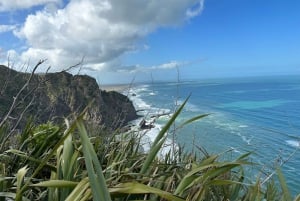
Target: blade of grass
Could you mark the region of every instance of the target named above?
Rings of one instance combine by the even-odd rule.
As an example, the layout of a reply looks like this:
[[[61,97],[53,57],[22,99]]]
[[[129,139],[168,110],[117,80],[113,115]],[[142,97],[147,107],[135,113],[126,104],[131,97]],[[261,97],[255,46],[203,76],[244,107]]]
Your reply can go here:
[[[60,161],[60,165],[62,173],[62,178],[59,179],[70,181],[73,180],[75,170],[76,166],[73,162],[72,157],[74,153],[75,155],[74,151],[72,135],[69,135],[64,142],[63,148]],[[72,188],[62,188],[60,194],[60,200],[65,200],[71,192]]]
[[[62,160],[61,164],[62,168],[62,172],[65,180],[71,180],[71,178],[73,174],[73,166],[70,166],[71,159],[74,152],[74,150],[72,142],[72,137],[73,136],[69,135],[64,142],[62,156]]]
[[[243,185],[235,184],[237,185],[232,185],[231,190],[231,199],[229,200],[237,200],[240,193],[241,189]],[[239,174],[238,178],[238,182],[243,183],[245,177],[244,172],[244,168],[243,170],[242,166],[238,172]]]
[[[79,183],[77,182],[61,180],[48,180],[50,181],[46,181],[31,185],[29,186],[44,187],[48,187],[65,188],[74,187]]]
[[[171,118],[166,124],[163,128],[159,133],[155,139],[153,143],[153,144],[157,144],[160,139],[162,139],[162,138],[166,133],[171,126],[173,124],[177,117],[179,115],[186,104],[190,97],[190,94],[185,101],[183,103],[173,115]]]
[[[82,148],[83,152],[86,166],[88,173],[90,184],[92,190],[93,198],[96,201],[109,201],[111,200],[110,195],[108,189],[106,185],[106,181],[103,174],[102,169],[97,156],[93,147],[88,137],[87,132],[81,120],[77,120],[77,126],[79,130],[80,140],[81,138]]]
[[[189,96],[174,114],[171,118],[159,133],[155,139],[148,154],[146,159],[145,160],[141,169],[140,174],[145,174],[148,169],[149,169],[152,162],[157,155],[157,154],[160,149],[166,138],[165,136],[168,130],[174,122],[175,121],[177,117],[181,112],[188,100],[190,96]]]
[[[223,180],[215,179],[211,181],[207,184],[210,185],[218,185],[216,186],[221,185],[232,185],[236,184],[240,185],[244,185],[244,183],[236,181],[230,180]]]
[[[278,176],[279,182],[280,183],[283,195],[285,201],[291,201],[292,199],[286,183],[285,179],[281,170],[279,169],[281,168],[277,168],[276,171]]]
[[[113,188],[110,188],[110,192],[113,194],[117,194],[121,193],[128,194],[148,194],[150,193],[158,195],[163,198],[168,200],[177,201],[184,201],[184,199],[179,197],[179,196],[172,195],[171,193],[165,191],[152,187],[142,184],[134,182],[129,182],[131,183],[122,183],[118,185]]]
[[[66,199],[65,201],[75,201],[79,200],[82,201],[85,194],[87,194],[86,192],[90,186],[89,180],[86,176],[86,178],[84,178],[79,182],[75,188],[71,193]]]
[[[203,182],[206,183],[212,179],[213,179],[219,176],[231,171],[232,169],[241,165],[242,164],[235,163],[231,163],[233,164],[227,164],[220,167],[215,168],[210,170],[206,172],[205,173],[203,176]]]
[[[300,201],[300,194],[299,194],[295,197],[294,201]]]
[[[0,192],[0,197],[9,198],[13,199],[14,201],[16,197],[16,193],[6,192]],[[22,197],[22,200],[26,201],[30,201],[30,200],[24,197]],[[9,200],[11,199],[6,199]]]
[[[18,150],[12,149],[5,152],[7,153],[11,153],[26,159],[36,163],[39,164],[41,163],[41,160],[39,159],[37,159],[27,155],[26,153]],[[56,167],[50,164],[45,164],[45,166],[46,166],[52,170],[56,170]]]
[[[174,194],[179,195],[181,195],[185,189],[189,186],[196,177],[193,175],[201,171],[211,167],[215,166],[214,162],[217,158],[218,157],[217,155],[213,155],[206,159],[201,162],[198,166],[194,168],[184,176],[180,183],[178,185],[176,189]]]
[[[51,158],[57,151],[59,147],[63,144],[65,140],[68,136],[69,135],[73,132],[76,127],[76,121],[65,131],[64,135],[61,138],[53,148],[47,156],[43,159],[39,165],[35,170],[30,177],[25,183],[20,191],[20,194],[17,194],[15,200],[16,201],[21,201],[22,198],[21,197],[22,192],[24,192],[28,187],[31,181],[40,171],[47,163]],[[82,114],[78,117],[77,118],[81,117],[85,113],[87,108],[86,108]]]
[[[27,166],[24,167],[18,170],[16,177],[17,179],[17,189],[16,193],[18,194],[20,193],[22,184],[25,176],[28,170]]]
[[[201,114],[203,115],[199,115],[194,117],[190,119],[189,119],[180,125],[179,128],[181,128],[188,124],[192,123],[193,122],[201,119],[210,115],[211,114]]]

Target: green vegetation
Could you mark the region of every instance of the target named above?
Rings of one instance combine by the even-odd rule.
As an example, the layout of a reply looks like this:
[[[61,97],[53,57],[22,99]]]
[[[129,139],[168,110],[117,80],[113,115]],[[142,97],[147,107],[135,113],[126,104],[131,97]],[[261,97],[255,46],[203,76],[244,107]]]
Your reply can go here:
[[[114,133],[109,136],[105,135],[95,136],[87,133],[82,118],[84,113],[75,119],[73,123],[66,122],[66,126],[57,126],[50,123],[34,126],[30,121],[24,130],[17,138],[13,148],[6,145],[0,156],[0,200],[14,199],[18,201],[23,200],[47,200],[55,201],[68,200],[72,201],[77,200],[117,201],[134,200],[173,200],[177,201],[192,200],[292,200],[281,171],[277,170],[279,185],[275,185],[275,181],[271,179],[262,186],[259,178],[254,182],[245,180],[244,166],[254,165],[247,160],[248,154],[243,155],[232,161],[220,161],[220,155],[210,155],[204,152],[202,157],[194,153],[184,153],[181,148],[172,150],[163,157],[158,157],[158,153],[167,137],[167,133],[184,106],[186,102],[177,109],[177,111],[158,135],[148,153],[142,153],[141,136],[137,133],[129,132],[121,134]],[[4,138],[8,131],[4,124],[0,129],[0,137]],[[202,118],[207,115],[201,115],[183,123],[180,127]],[[300,195],[294,199],[299,200]]]
[[[208,114],[203,114],[181,123],[178,127],[174,129],[174,123],[184,107],[188,99],[179,107],[169,121],[157,136],[148,152],[144,154],[143,150],[140,132],[111,130],[91,127],[88,120],[84,117],[91,112],[90,108],[96,105],[90,100],[90,105],[79,115],[70,122],[65,118],[65,125],[57,125],[52,122],[44,123],[38,123],[24,115],[28,108],[37,100],[45,100],[32,98],[30,102],[25,102],[26,98],[31,97],[33,90],[29,90],[34,71],[19,87],[19,91],[9,85],[10,78],[3,80],[0,96],[0,100],[6,103],[0,112],[0,201],[13,200],[21,201],[34,200],[63,201],[90,200],[103,201],[156,200],[163,201],[167,200],[182,201],[215,200],[219,201],[226,200],[250,200],[291,201],[292,197],[289,191],[283,175],[280,169],[276,168],[277,178],[274,173],[264,180],[258,177],[255,182],[248,180],[245,171],[245,167],[255,165],[248,161],[249,152],[233,160],[227,161],[221,160],[222,154],[211,155],[201,148],[195,146],[194,153],[185,153],[182,147],[172,149],[163,156],[159,154],[169,134],[187,125],[206,117]],[[110,115],[118,118],[110,118],[113,122],[107,122],[112,128],[118,128],[121,122],[114,122],[125,118],[123,124],[136,117],[135,110],[122,115],[123,109],[133,108],[127,97],[121,96],[116,93],[102,93],[98,92],[92,99],[103,99],[102,106],[106,106],[104,111],[99,111],[100,101],[94,114],[102,112],[104,116]],[[92,93],[95,87],[91,87],[88,93],[79,90],[75,91],[80,97]],[[22,119],[26,119],[27,123],[20,131],[18,126]],[[17,79],[18,72],[9,71],[13,78]],[[76,77],[82,82],[88,81],[87,77]],[[300,200],[299,194],[294,200]],[[72,75],[63,74],[67,78]],[[89,129],[84,128],[86,122]],[[99,115],[92,115],[94,119]],[[94,86],[93,82],[87,82]],[[124,105],[120,108],[115,106]],[[65,85],[70,86],[66,81]]]

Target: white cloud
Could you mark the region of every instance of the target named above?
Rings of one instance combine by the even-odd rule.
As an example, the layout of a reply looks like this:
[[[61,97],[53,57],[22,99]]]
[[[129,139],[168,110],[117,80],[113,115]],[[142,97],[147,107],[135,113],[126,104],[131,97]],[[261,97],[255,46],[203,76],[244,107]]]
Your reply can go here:
[[[3,11],[7,11],[23,9],[27,9],[33,7],[33,6],[44,5],[51,3],[59,3],[62,1],[60,0],[0,0],[0,12]]]
[[[204,7],[204,1],[200,1],[198,5],[197,3],[194,7],[189,8],[186,12],[186,16],[189,18],[195,17],[195,16],[199,15],[202,11]]]
[[[150,1],[138,0],[128,0],[124,1],[116,0],[70,0],[68,4],[63,8],[49,11],[48,9],[41,10],[28,16],[24,24],[19,31],[14,32],[16,36],[26,41],[28,48],[24,51],[20,55],[24,62],[29,59],[33,62],[42,59],[47,58],[50,66],[57,70],[74,64],[81,60],[84,56],[84,64],[90,68],[97,70],[117,69],[117,65],[122,66],[118,60],[121,55],[127,52],[139,50],[137,42],[150,33],[161,27],[170,26],[176,26],[181,24],[200,13],[203,6],[203,0],[154,0]],[[24,1],[23,5],[32,6],[33,2],[42,3],[50,2],[50,0],[41,0],[37,1]],[[175,63],[170,64],[158,68],[171,68]],[[142,45],[141,49],[150,48]],[[58,2],[58,0],[53,0],[53,2]],[[17,4],[23,1],[19,0]]]
[[[122,72],[122,73],[126,72],[131,73],[146,72],[160,70],[168,70],[178,68],[184,66],[188,64],[188,62],[171,61],[166,63],[165,63],[148,67],[139,65],[127,66],[124,67],[120,69],[118,69],[118,72]]]
[[[171,61],[171,62],[159,65],[160,66],[154,66],[150,68],[152,69],[173,69],[183,65],[185,63],[181,63],[176,61]]]
[[[12,31],[17,28],[16,27],[15,25],[1,25],[0,23],[0,33],[2,33]]]

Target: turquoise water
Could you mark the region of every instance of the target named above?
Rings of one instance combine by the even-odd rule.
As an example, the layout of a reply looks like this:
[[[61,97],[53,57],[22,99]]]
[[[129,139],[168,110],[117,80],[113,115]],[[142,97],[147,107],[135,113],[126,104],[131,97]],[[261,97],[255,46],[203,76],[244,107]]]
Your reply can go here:
[[[250,109],[248,110],[254,109],[258,110],[256,109],[273,108],[287,103],[290,101],[282,100],[267,100],[263,101],[241,101],[226,103],[219,106],[224,108],[241,109]]]
[[[282,164],[282,169],[287,179],[290,189],[293,194],[300,193],[300,155],[298,150],[300,147],[300,76],[286,76],[284,77],[250,78],[197,81],[174,83],[157,83],[146,85],[139,85],[131,90],[131,99],[135,102],[137,109],[142,110],[141,113],[150,119],[155,114],[163,114],[172,113],[177,105],[181,103],[191,94],[191,96],[183,112],[178,119],[178,123],[200,114],[209,113],[210,115],[204,119],[176,131],[175,139],[178,144],[184,145],[186,149],[192,151],[194,148],[193,144],[203,147],[210,153],[218,153],[230,150],[230,155],[234,157],[249,151],[254,151],[250,159],[259,164],[258,169],[266,173],[266,175],[271,173],[276,165]],[[148,133],[153,140],[156,131],[168,120],[168,115],[156,119],[156,128]]]

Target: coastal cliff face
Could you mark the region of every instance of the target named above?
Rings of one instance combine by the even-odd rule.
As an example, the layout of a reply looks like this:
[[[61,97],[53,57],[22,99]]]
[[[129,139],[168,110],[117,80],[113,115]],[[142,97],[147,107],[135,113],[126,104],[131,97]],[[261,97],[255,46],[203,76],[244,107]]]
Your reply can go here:
[[[115,129],[123,126],[128,122],[137,118],[135,109],[131,101],[125,96],[116,92],[108,92],[100,90],[96,80],[91,77],[84,75],[72,75],[66,72],[58,72],[60,73],[35,74],[29,84],[21,94],[16,107],[8,119],[16,120],[25,108],[30,105],[24,115],[20,125],[23,125],[29,117],[34,117],[35,123],[43,123],[49,120],[56,122],[62,121],[64,117],[72,118],[76,115],[80,114],[87,106],[89,106],[84,118],[89,123],[96,125],[102,126],[109,129]],[[0,121],[8,111],[16,95],[30,77],[30,74],[17,72],[4,66],[0,66]]]

